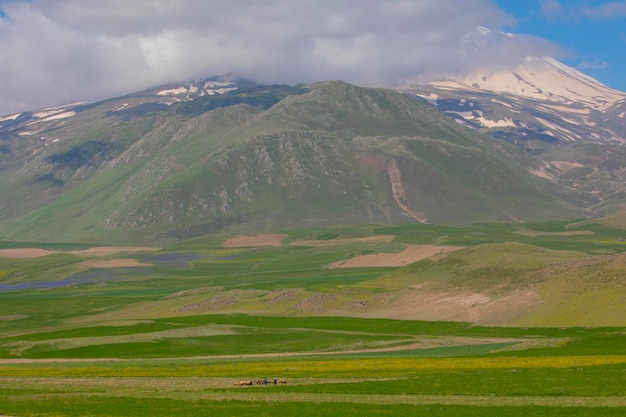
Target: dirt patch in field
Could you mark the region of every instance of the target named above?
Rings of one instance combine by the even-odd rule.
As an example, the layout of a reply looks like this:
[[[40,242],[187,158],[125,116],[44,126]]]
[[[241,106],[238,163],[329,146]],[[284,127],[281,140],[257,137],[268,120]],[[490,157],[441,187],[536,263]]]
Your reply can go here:
[[[357,256],[351,259],[339,261],[331,264],[328,268],[347,268],[370,267],[385,267],[404,266],[432,256],[449,252],[460,249],[463,247],[449,246],[421,245],[408,245],[405,249],[398,253],[382,253]]]
[[[99,260],[96,259],[82,262],[78,265],[81,267],[90,268],[112,268],[135,267],[145,267],[152,266],[154,264],[142,263],[134,259],[121,259]]]
[[[36,248],[26,248],[0,249],[0,258],[26,259],[35,258],[60,253],[66,253],[78,255],[93,256],[104,256],[121,253],[125,253],[149,251],[154,251],[159,250],[159,248],[147,247],[96,247],[78,251],[55,251]]]
[[[40,257],[60,252],[34,248],[17,248],[15,249],[4,249],[0,250],[0,257],[4,258],[23,259],[27,259]]]
[[[284,239],[289,236],[285,234],[261,234],[257,235],[238,235],[230,238],[223,242],[222,246],[227,248],[248,247],[270,247],[281,246]]]

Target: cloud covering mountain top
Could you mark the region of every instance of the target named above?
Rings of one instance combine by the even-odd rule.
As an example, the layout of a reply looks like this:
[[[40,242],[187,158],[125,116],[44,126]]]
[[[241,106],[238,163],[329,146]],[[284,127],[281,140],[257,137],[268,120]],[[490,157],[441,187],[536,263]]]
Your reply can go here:
[[[261,82],[282,83],[302,83],[330,79],[340,79],[359,84],[382,85],[413,80],[425,80],[487,66],[514,67],[527,55],[554,54],[558,48],[544,40],[528,36],[495,36],[483,34],[480,42],[468,42],[468,35],[479,26],[495,28],[513,24],[512,20],[490,0],[391,0],[383,2],[372,0],[301,1],[277,0],[250,1],[238,0],[135,0],[131,2],[120,0],[41,0],[4,2],[0,0],[0,59],[3,64],[0,68],[0,115],[76,100],[88,101],[126,93],[158,84],[232,72]]]

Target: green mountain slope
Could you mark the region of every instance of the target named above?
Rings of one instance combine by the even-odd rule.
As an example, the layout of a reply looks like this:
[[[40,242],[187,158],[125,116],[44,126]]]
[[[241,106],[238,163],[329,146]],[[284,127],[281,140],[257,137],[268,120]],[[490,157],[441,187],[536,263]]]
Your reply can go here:
[[[0,237],[13,240],[141,242],[188,237],[223,230],[274,230],[285,227],[346,223],[393,222],[465,223],[491,221],[531,221],[580,217],[592,200],[527,172],[533,161],[518,148],[457,125],[427,104],[390,90],[361,88],[341,82],[325,82],[302,88],[252,91],[253,99],[241,92],[232,101],[221,99],[226,107],[199,101],[168,106],[151,103],[149,107],[125,107],[115,100],[93,106],[44,134],[60,139],[43,147],[36,137],[19,137],[34,144],[31,149],[21,151],[20,163],[2,170]]]

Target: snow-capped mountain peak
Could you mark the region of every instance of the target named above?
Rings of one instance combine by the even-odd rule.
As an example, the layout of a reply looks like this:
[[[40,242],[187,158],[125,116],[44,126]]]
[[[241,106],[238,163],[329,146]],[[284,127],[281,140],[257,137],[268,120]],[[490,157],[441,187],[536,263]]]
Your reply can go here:
[[[425,85],[415,85],[402,88],[405,92],[412,93],[428,101],[460,123],[513,142],[533,152],[540,152],[550,143],[565,141],[574,142],[626,144],[626,93],[611,88],[573,68],[567,66],[549,56],[535,56],[526,58],[513,70],[486,69],[462,76],[435,81]]]
[[[431,85],[441,88],[476,90],[506,93],[531,99],[569,104],[579,103],[586,107],[602,111],[606,110],[617,102],[626,98],[626,93],[612,89],[575,69],[567,66],[550,57],[528,57],[519,65],[511,71],[499,70],[495,71],[485,70],[476,72],[464,77],[432,82]]]

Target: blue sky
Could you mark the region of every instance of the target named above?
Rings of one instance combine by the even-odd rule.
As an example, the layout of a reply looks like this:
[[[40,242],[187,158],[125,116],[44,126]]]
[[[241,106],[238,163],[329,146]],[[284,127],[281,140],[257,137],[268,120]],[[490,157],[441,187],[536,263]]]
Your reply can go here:
[[[514,69],[526,56],[550,55],[614,88],[626,91],[626,0],[231,0],[0,0],[0,115],[78,101],[93,101],[130,93],[161,84],[201,78],[233,72],[262,83],[306,83],[338,78],[356,84],[386,86],[452,77],[486,69]],[[500,35],[500,31],[521,34],[513,37]],[[479,27],[492,29],[487,36]]]
[[[501,9],[514,18],[515,22],[504,27],[508,31],[535,35],[555,43],[563,49],[562,56],[558,57],[562,62],[583,72],[616,89],[626,92],[626,1],[596,0],[497,0],[496,2]]]

